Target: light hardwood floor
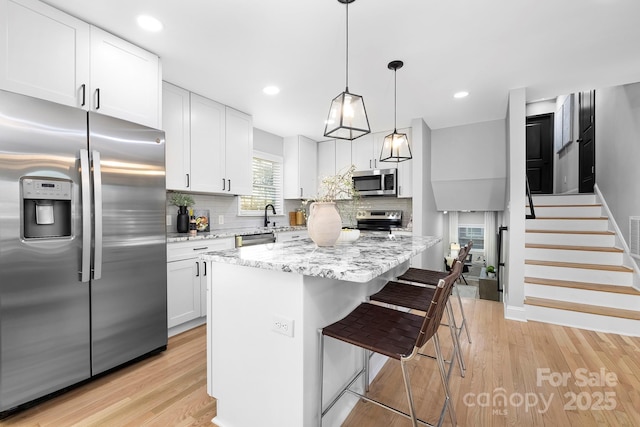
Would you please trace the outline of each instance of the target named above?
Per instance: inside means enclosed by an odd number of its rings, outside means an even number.
[[[640,339],[532,322],[524,323],[503,319],[503,304],[491,301],[463,299],[466,313],[471,322],[472,344],[463,340],[462,347],[467,365],[466,377],[462,379],[456,366],[450,382],[459,426],[640,426]],[[116,372],[0,422],[1,426],[211,426],[210,420],[215,416],[215,400],[206,395],[205,327],[200,327],[170,339],[166,352]],[[428,421],[435,421],[443,393],[435,364],[431,359],[421,358],[414,363],[411,369],[418,415]],[[343,425],[347,427],[410,427],[408,420],[368,403],[360,402]],[[399,365],[394,361],[387,363],[371,386],[371,394],[406,408]],[[447,329],[442,329],[440,335],[445,348],[450,349]],[[568,378],[556,384],[552,381],[563,375]],[[582,379],[592,375],[590,383],[582,385]],[[607,378],[596,378],[603,372]],[[445,425],[450,426],[449,419],[445,418]]]

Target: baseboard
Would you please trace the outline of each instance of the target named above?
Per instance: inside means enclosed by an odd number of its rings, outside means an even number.
[[[514,320],[523,322],[527,322],[526,312],[524,307],[511,306],[505,303],[504,304],[504,315],[506,319]]]
[[[168,338],[194,328],[202,325],[206,323],[206,316],[203,316],[173,327],[168,329]]]
[[[614,216],[609,208],[605,198],[604,197],[597,184],[594,184],[594,192],[599,200],[606,215],[609,219],[609,223],[613,228],[616,235],[616,243],[620,245],[624,251],[624,264],[634,269],[633,278],[633,287],[638,290],[640,290],[640,270],[637,257],[631,254],[630,249],[619,227],[618,226]]]

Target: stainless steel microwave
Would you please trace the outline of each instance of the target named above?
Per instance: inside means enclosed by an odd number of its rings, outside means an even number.
[[[353,173],[353,180],[354,188],[363,196],[397,196],[397,169],[393,168],[394,169],[380,169],[361,171],[357,171]]]

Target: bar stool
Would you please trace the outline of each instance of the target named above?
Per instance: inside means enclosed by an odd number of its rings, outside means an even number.
[[[438,283],[438,281],[449,274],[448,272],[444,272],[417,268],[409,268],[405,273],[397,278],[399,280],[427,285],[434,286]],[[456,287],[456,293],[460,308],[462,318],[462,322],[459,328],[457,328],[460,334],[463,328],[465,329],[468,341],[470,344],[472,342],[468,325],[468,321],[465,315],[459,290]],[[473,245],[473,241],[469,241],[468,244],[463,247],[458,256],[457,260],[464,263]]]
[[[378,292],[370,296],[368,300],[406,308],[423,311],[427,311],[428,307],[428,303],[432,298],[436,290],[436,288],[392,281],[390,281]],[[447,373],[447,379],[449,379],[454,364],[453,359],[456,358],[459,364],[461,376],[464,377],[466,369],[462,355],[459,339],[455,324],[455,319],[449,298],[446,301],[446,312],[448,320],[447,326],[449,327],[453,343],[453,352],[450,361],[446,361],[449,365],[449,369]],[[458,259],[454,259],[452,266],[450,275],[454,276],[454,283],[459,278],[462,271],[463,264]],[[422,356],[433,357],[426,354],[420,353]]]
[[[415,412],[412,391],[406,364],[415,357],[427,341],[433,339],[438,367],[445,393],[445,397],[438,423],[440,425],[448,408],[449,415],[454,426],[456,425],[456,417],[452,402],[439,340],[437,332],[456,277],[452,274],[437,283],[437,287],[430,301],[424,301],[428,307],[425,317],[365,302],[361,304],[343,319],[319,330],[319,377],[320,399],[318,425],[322,427],[322,418],[346,392],[350,393],[402,416],[411,419],[413,427],[417,427],[418,422],[431,426],[431,424],[417,418]],[[409,414],[399,410],[351,389],[358,378],[364,375],[366,385],[368,382],[368,372],[366,363],[323,410],[322,400],[324,345],[325,336],[329,337],[363,348],[363,358],[367,357],[368,351],[376,352],[400,361],[409,408]]]

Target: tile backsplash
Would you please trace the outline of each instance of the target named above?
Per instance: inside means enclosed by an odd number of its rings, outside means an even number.
[[[261,226],[263,222],[263,216],[237,216],[238,208],[237,196],[226,196],[195,194],[191,194],[195,202],[194,210],[207,209],[210,214],[210,230],[221,230],[233,228],[252,227]],[[363,197],[359,202],[357,209],[398,210],[403,210],[403,226],[407,225],[410,219],[412,210],[412,199],[389,197]],[[270,221],[275,221],[276,225],[289,226],[288,212],[294,211],[302,206],[300,200],[287,200],[283,202],[285,212],[280,212],[276,215],[269,215]],[[176,219],[178,208],[167,203],[167,215],[171,217],[171,225],[167,225],[167,232],[177,232]],[[171,193],[167,191],[167,201]],[[224,224],[219,224],[221,216]],[[337,202],[341,205],[345,202]],[[345,226],[350,225],[345,222]]]

